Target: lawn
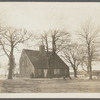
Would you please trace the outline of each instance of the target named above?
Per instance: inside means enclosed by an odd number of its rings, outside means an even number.
[[[64,79],[66,80],[62,79],[15,79],[11,80],[3,80],[1,92],[4,93],[99,93],[100,91],[100,80],[92,80],[76,79]]]

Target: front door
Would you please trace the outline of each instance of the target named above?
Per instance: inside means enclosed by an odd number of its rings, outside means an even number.
[[[48,76],[47,75],[47,69],[44,69],[44,77]]]

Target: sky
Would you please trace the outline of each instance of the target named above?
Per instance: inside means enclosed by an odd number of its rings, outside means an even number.
[[[43,31],[47,31],[51,29],[65,29],[71,33],[73,38],[72,37],[73,41],[76,41],[77,39],[76,31],[81,27],[80,26],[85,20],[89,18],[90,19],[95,23],[93,24],[100,26],[100,3],[72,3],[62,2],[56,3],[58,2],[53,3],[49,2],[48,3],[42,2],[0,2],[0,24],[4,26],[10,26],[18,28],[22,28],[26,29],[30,32],[38,34],[43,33]],[[2,65],[6,65],[8,62],[8,61],[7,57],[3,56],[1,56],[0,59]],[[15,58],[18,63],[20,56],[20,55],[21,54],[16,51],[15,52]],[[19,45],[19,47],[22,51],[23,48],[28,48],[24,45]],[[100,69],[99,67],[95,67],[95,69]],[[33,48],[34,50],[34,47]]]

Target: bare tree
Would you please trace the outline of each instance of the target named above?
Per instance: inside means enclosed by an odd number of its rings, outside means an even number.
[[[70,39],[69,40],[70,34],[64,30],[58,30],[60,29],[56,30],[51,30],[51,34],[52,44],[52,52],[54,53],[58,53],[64,49],[67,45]]]
[[[81,57],[80,61],[81,61],[80,67],[81,65],[82,70],[86,72],[88,75],[89,73],[89,71],[87,65],[88,67],[88,58],[87,60],[88,56],[87,58],[86,48],[84,48],[84,45],[81,45],[81,47],[82,47],[80,52],[82,57]]]
[[[11,27],[7,27],[3,28],[1,26],[0,31],[0,44],[3,51],[5,53],[9,60],[9,70],[8,79],[12,79],[12,74],[15,62],[14,61],[14,49],[18,49],[17,46],[19,43],[23,43],[28,40],[31,36],[32,35],[27,34],[27,31],[26,30],[16,29],[15,29]]]
[[[55,60],[55,53],[58,53],[64,49],[69,41],[69,33],[64,30],[49,30],[48,32],[44,31],[43,35],[42,33],[41,36],[38,37],[39,41],[43,42],[42,43],[46,48],[47,55],[48,61],[48,68],[47,77],[52,77],[52,67],[54,66]],[[51,54],[50,55],[48,54],[50,50]]]
[[[44,34],[41,34],[41,36],[42,44],[45,45],[47,54],[47,58],[49,56],[48,53],[50,48],[49,47],[49,41],[50,43],[49,37],[49,33],[45,31],[44,30]]]
[[[68,45],[63,51],[64,56],[63,57],[65,60],[67,64],[68,62],[69,66],[71,66],[73,69],[74,73],[74,77],[77,77],[77,70],[79,66],[81,63],[81,57],[82,57],[80,53],[80,47],[81,49],[80,45],[79,45],[75,43]]]
[[[57,29],[59,30],[54,30],[44,31],[44,33],[37,36],[36,37],[36,41],[38,39],[39,42],[37,44],[41,43],[40,42],[44,45],[45,45],[47,53],[49,51],[51,51],[57,53],[58,53],[66,47],[68,42],[69,42],[70,38],[69,40],[70,34],[64,30],[61,30]]]
[[[89,74],[89,79],[92,79],[92,64],[94,61],[98,61],[100,52],[100,38],[99,31],[100,33],[99,27],[98,29],[94,23],[91,22],[93,21],[87,20],[84,24],[83,23],[79,32],[80,38],[82,43],[81,43],[84,47],[85,54],[84,52],[84,55],[86,56],[84,56],[87,67],[87,70]]]
[[[53,77],[52,76],[52,70],[55,64],[55,53],[58,53],[64,49],[67,45],[69,41],[69,33],[64,30],[58,30],[60,29],[56,30],[50,30],[51,38],[52,52],[49,58],[49,67],[48,72],[49,76]],[[53,64],[50,64],[51,63]]]

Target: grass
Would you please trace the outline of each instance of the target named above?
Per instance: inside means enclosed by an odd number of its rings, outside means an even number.
[[[64,79],[66,80],[62,79],[15,79],[11,80],[4,80],[3,83],[1,92],[4,93],[99,93],[100,91],[100,80],[89,80],[79,79],[75,79],[69,80],[71,79]]]

